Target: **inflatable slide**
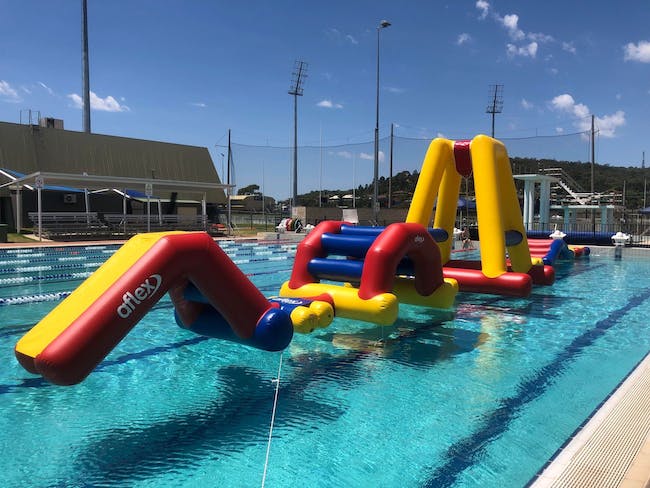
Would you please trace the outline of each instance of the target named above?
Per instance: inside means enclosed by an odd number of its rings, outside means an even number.
[[[70,295],[16,343],[15,353],[21,365],[30,372],[38,373],[55,384],[74,384],[84,379],[92,370],[157,302],[168,290],[174,303],[177,322],[183,327],[208,336],[233,340],[269,351],[282,350],[290,343],[293,333],[292,316],[301,325],[332,321],[332,309],[326,302],[315,313],[310,301],[287,303],[268,301],[206,233],[165,232],[138,235],[131,239]],[[196,300],[185,298],[185,290],[191,288]]]

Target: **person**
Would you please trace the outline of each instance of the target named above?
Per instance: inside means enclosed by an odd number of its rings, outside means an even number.
[[[473,245],[468,228],[464,227],[461,233],[462,247],[462,249],[473,249]]]

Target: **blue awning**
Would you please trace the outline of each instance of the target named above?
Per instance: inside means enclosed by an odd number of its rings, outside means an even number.
[[[70,193],[83,193],[85,190],[71,187],[52,185],[45,185],[43,188],[44,190],[59,191]],[[27,175],[20,172],[5,168],[0,168],[0,172],[3,172],[7,176],[12,179],[17,179],[25,177]]]

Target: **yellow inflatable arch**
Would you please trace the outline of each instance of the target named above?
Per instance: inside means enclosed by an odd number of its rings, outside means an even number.
[[[481,240],[481,257],[483,274],[490,279],[507,273],[506,250],[509,256],[512,272],[527,273],[533,265],[508,156],[505,146],[501,142],[486,135],[479,135],[470,141],[456,141],[440,138],[433,139],[427,151],[406,221],[428,226],[432,217],[434,205],[437,201],[433,227],[445,229],[452,237],[455,220],[462,176],[469,177],[473,172],[475,187],[478,227]],[[443,264],[450,260],[452,241],[448,239],[439,244]]]

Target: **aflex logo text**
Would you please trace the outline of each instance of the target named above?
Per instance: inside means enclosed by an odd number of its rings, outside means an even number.
[[[117,314],[122,318],[126,318],[130,316],[139,304],[151,297],[159,288],[162,282],[162,277],[158,274],[153,274],[142,282],[133,292],[128,292],[123,295],[123,301],[117,308]]]

